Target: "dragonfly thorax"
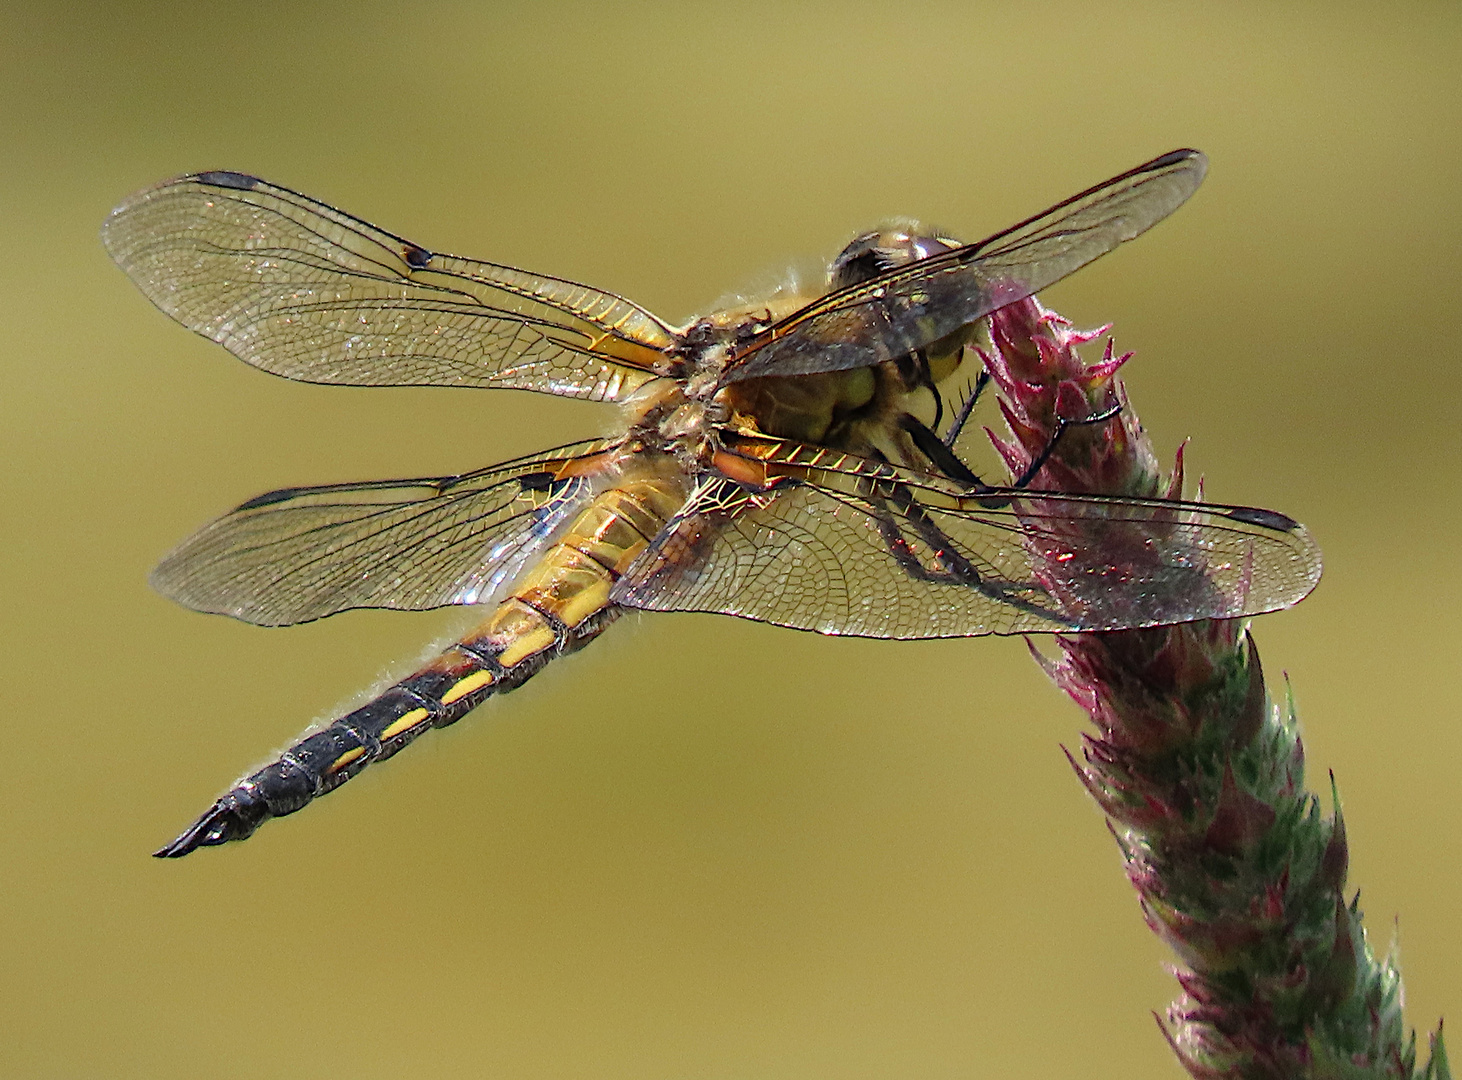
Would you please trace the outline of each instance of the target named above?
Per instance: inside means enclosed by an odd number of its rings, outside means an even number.
[[[666,379],[650,383],[626,403],[629,409],[629,429],[633,443],[644,449],[671,454],[678,458],[689,468],[696,469],[714,454],[716,431],[730,420],[730,413],[724,402],[716,398],[688,394],[686,381]]]

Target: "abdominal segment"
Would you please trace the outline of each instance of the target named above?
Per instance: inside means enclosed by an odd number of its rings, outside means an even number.
[[[484,623],[424,666],[360,707],[297,742],[271,763],[241,780],[180,837],[155,854],[175,858],[199,848],[245,838],[268,819],[292,813],[356,775],[369,764],[392,756],[428,729],[453,724],[492,695],[518,687],[551,660],[583,646],[611,623],[620,611],[608,600],[614,583],[650,543],[685,500],[684,484],[675,476],[623,481],[598,495],[518,583]]]

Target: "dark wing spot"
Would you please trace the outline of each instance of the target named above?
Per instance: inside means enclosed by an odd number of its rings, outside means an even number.
[[[403,256],[407,264],[414,269],[424,269],[429,265],[432,255],[429,251],[414,244],[407,243],[403,248]]]
[[[462,474],[441,478],[427,482],[427,486],[431,487],[437,495],[443,494],[462,483],[465,478]]]
[[[546,471],[541,471],[522,475],[518,479],[522,489],[526,491],[545,491],[550,490],[556,480],[553,473]]]
[[[233,171],[209,171],[197,174],[195,179],[204,184],[241,190],[250,190],[256,187],[260,182],[258,178]]]
[[[1225,515],[1234,520],[1284,532],[1291,532],[1298,528],[1298,522],[1280,513],[1264,509],[1239,507],[1232,509]]]
[[[1159,171],[1182,160],[1197,156],[1201,156],[1200,152],[1192,149],[1184,148],[1169,152],[1140,167],[1141,171]]]
[[[265,493],[250,499],[235,508],[235,512],[250,510],[288,500],[299,494],[308,492],[314,489],[306,487],[289,487]]]

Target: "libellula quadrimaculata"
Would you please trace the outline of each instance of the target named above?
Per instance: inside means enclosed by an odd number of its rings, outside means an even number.
[[[1319,552],[1302,526],[1274,511],[1157,499],[1124,499],[982,484],[953,449],[969,408],[944,410],[944,394],[987,314],[1048,286],[1163,219],[1197,188],[1206,167],[1202,154],[1182,149],[1130,170],[976,245],[896,227],[856,238],[832,264],[822,296],[776,297],[673,327],[626,299],[565,280],[434,252],[297,193],[236,172],[207,172],[171,180],[127,199],[102,231],[108,252],[160,309],[250,364],[297,381],[348,385],[502,387],[623,404],[627,418],[618,436],[580,442],[457,476],[288,488],[255,497],[202,529],[161,561],[152,582],[183,605],[269,627],[300,623],[356,608],[428,609],[449,605],[489,605],[487,620],[424,667],[301,741],[232,788],[159,856],[247,837],[266,819],[293,812],[435,727],[447,725],[598,635],[623,609],[717,612],[823,633],[899,639],[1129,628],[1253,614],[1295,604],[1319,580]],[[1147,557],[1140,567],[1103,562],[1103,534],[1138,529]],[[1047,588],[1046,560],[1079,566],[1085,588]]]

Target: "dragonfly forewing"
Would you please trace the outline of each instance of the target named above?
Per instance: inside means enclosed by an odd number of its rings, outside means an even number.
[[[182,177],[139,193],[117,208],[102,229],[109,253],[159,309],[254,366],[298,381],[370,386],[413,385],[515,388],[594,400],[619,401],[655,377],[655,366],[678,340],[674,332],[647,311],[614,294],[505,266],[435,253],[303,195],[243,174],[219,172]]]
[[[1193,149],[1168,153],[1096,186],[988,239],[930,257],[831,293],[775,325],[743,347],[722,381],[729,382],[771,375],[797,375],[867,366],[906,356],[949,335],[1001,307],[1033,295],[1151,228],[1190,197],[1206,174],[1206,157]]]

